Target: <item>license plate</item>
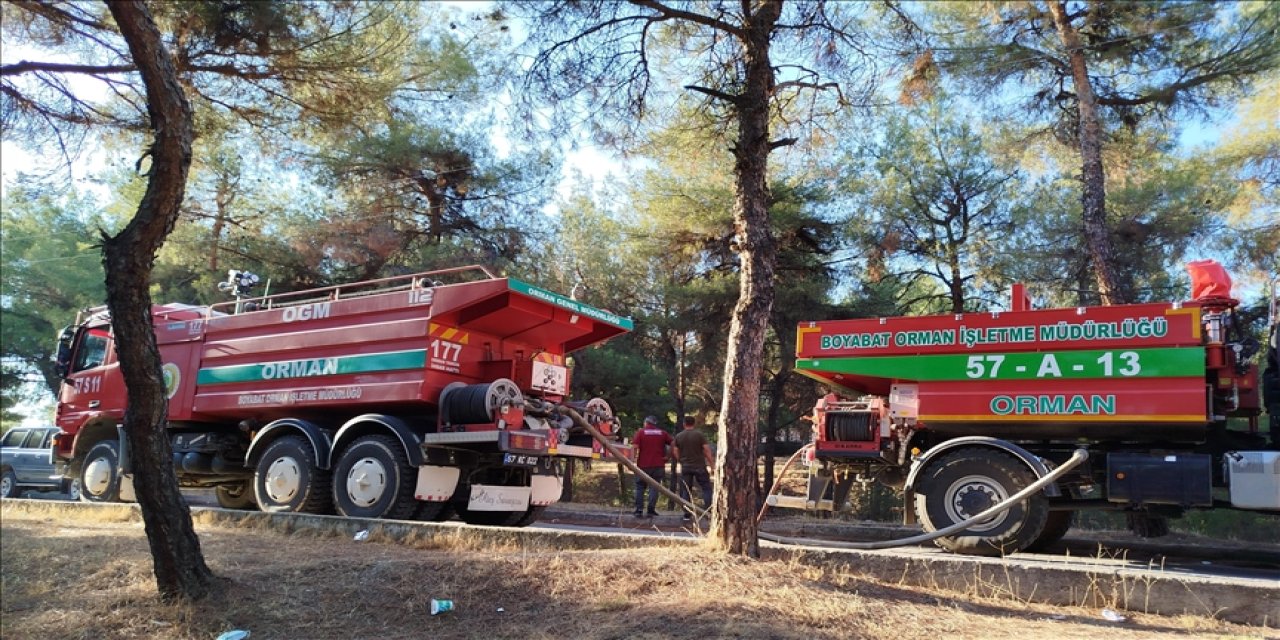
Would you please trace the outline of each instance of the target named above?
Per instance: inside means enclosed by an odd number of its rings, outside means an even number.
[[[504,454],[504,465],[515,466],[527,466],[532,467],[537,465],[539,461],[539,457],[535,455],[509,453]]]

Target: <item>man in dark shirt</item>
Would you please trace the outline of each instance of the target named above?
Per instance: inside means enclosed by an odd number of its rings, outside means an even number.
[[[684,420],[683,431],[675,437],[674,455],[681,464],[679,488],[680,496],[687,501],[692,501],[690,486],[695,483],[699,486],[705,507],[709,508],[712,503],[712,486],[708,469],[714,465],[714,459],[709,445],[705,437],[697,428],[693,417],[687,415]],[[692,520],[692,514],[686,509],[683,519]]]
[[[664,465],[668,458],[667,447],[674,443],[671,435],[658,426],[658,419],[654,416],[647,416],[643,425],[633,438],[633,445],[636,451],[636,462],[643,472],[660,483],[664,478]],[[635,518],[643,517],[647,512],[643,510],[646,488],[649,492],[647,516],[657,516],[656,507],[659,492],[656,487],[652,487],[638,474],[635,481]]]

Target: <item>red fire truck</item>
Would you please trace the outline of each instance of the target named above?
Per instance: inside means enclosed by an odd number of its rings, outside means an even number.
[[[800,323],[797,338],[797,370],[837,391],[819,400],[812,415],[814,439],[807,497],[771,498],[773,505],[839,510],[845,503],[854,479],[876,479],[905,490],[907,521],[918,520],[927,532],[943,529],[1000,503],[1066,461],[1077,447],[1088,448],[1089,460],[1020,505],[936,542],[951,552],[994,554],[1044,547],[1062,537],[1079,509],[1127,510],[1133,528],[1145,536],[1167,532],[1167,520],[1189,509],[1217,507],[1280,512],[1280,442],[1269,442],[1257,427],[1260,410],[1258,367],[1248,361],[1259,347],[1238,325],[1225,273],[1192,302],[1032,310],[1022,287],[1015,286],[1011,311]]]
[[[523,526],[560,497],[559,457],[601,457],[600,445],[556,409],[573,406],[603,433],[614,433],[614,418],[605,400],[569,403],[570,353],[632,330],[631,320],[532,285],[473,266],[258,298],[245,298],[256,277],[234,270],[224,288],[238,293],[236,301],[204,307],[170,304],[153,307],[153,322],[163,364],[174,464],[183,487],[213,487],[222,506],[354,516],[443,520],[456,513],[469,523]],[[131,463],[122,429],[125,395],[107,311],[92,310],[60,336],[59,361],[64,380],[57,409],[56,455],[88,501],[132,500]]]

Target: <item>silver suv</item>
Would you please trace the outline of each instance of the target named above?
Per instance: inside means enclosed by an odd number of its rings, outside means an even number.
[[[52,454],[52,437],[60,430],[55,427],[17,427],[6,432],[0,442],[0,498],[19,497],[23,491],[30,489],[69,493],[73,499],[78,499],[78,486],[70,480],[56,474]]]

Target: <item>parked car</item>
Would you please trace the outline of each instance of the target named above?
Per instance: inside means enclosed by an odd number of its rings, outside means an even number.
[[[60,430],[56,427],[16,427],[5,433],[0,443],[0,498],[19,497],[24,490],[56,491],[70,494],[72,499],[78,499],[78,484],[56,474],[52,454],[52,437]]]

